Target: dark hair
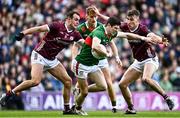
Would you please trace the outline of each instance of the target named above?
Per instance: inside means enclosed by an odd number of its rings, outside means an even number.
[[[111,26],[120,25],[120,21],[117,17],[113,16],[114,17],[110,17],[107,22],[106,25],[109,24],[110,24]]]
[[[70,11],[69,13],[68,11],[66,18],[71,18],[72,19],[74,14],[77,14],[79,17],[80,15],[78,12],[74,11]]]
[[[127,16],[130,16],[128,17],[133,16],[134,16],[134,15],[139,17],[140,16],[140,12],[138,10],[134,9],[130,10],[129,10],[127,14]]]

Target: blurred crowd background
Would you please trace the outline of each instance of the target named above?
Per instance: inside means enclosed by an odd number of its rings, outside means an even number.
[[[20,42],[16,42],[12,40],[16,33],[28,28],[35,26],[41,25],[52,22],[58,20],[63,20],[65,17],[67,12],[72,10],[76,10],[80,13],[81,17],[81,22],[85,21],[86,8],[91,5],[95,5],[99,10],[103,14],[109,16],[115,15],[119,17],[120,21],[124,21],[126,17],[126,12],[130,9],[136,8],[140,11],[141,15],[141,23],[148,26],[151,31],[159,35],[163,35],[168,38],[170,44],[167,48],[162,45],[155,45],[153,46],[155,49],[159,58],[160,64],[159,70],[153,75],[153,79],[157,80],[165,91],[180,91],[180,0],[0,0],[0,91],[5,92],[13,88],[20,83],[25,80],[30,78],[31,65],[30,64],[30,58],[31,52],[35,46],[43,36],[45,33],[36,33],[32,35],[27,36]],[[133,61],[131,50],[127,40],[115,40],[119,51],[119,55],[123,63],[123,67],[119,68],[116,63],[114,58],[109,58],[110,69],[112,74],[112,78],[114,86],[116,92],[121,92],[118,86],[118,82],[121,78],[123,74],[129,66]],[[36,87],[33,88],[29,91],[59,91],[63,88],[62,84],[47,73],[44,73],[44,75],[42,83]],[[60,53],[59,52],[58,56],[70,75],[75,83],[76,79],[74,75],[70,70],[71,60],[71,46]],[[137,81],[130,85],[130,89],[134,91],[146,91],[151,89],[141,82],[141,79],[137,80]],[[100,17],[99,21],[104,22]]]

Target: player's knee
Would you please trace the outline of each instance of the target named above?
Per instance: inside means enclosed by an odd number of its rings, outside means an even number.
[[[88,90],[83,90],[85,91],[81,91],[81,95],[84,97],[86,97],[88,94]]]
[[[107,87],[107,85],[106,84],[102,84],[97,87],[99,87],[99,91],[106,91]]]
[[[127,87],[129,85],[126,84],[122,81],[120,81],[119,84],[120,89],[123,89]]]
[[[105,81],[107,82],[107,86],[110,87],[112,86],[112,81],[110,80]]]
[[[142,82],[147,83],[151,82],[150,81],[150,79],[145,77],[143,79],[142,77]]]
[[[40,84],[41,81],[38,79],[32,79],[31,82],[32,82],[32,86],[36,86]]]
[[[72,84],[72,80],[70,79],[69,79],[65,81],[64,85],[66,88],[70,88]]]

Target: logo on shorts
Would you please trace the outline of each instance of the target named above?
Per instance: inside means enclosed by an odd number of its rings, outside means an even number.
[[[83,73],[83,71],[79,71],[79,75],[82,76],[83,76],[84,71]]]

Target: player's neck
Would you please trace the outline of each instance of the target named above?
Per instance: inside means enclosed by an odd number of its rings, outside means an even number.
[[[133,27],[129,27],[130,31],[133,32],[137,30],[139,26],[139,24],[137,24],[137,25]]]
[[[74,29],[67,23],[69,22],[65,22],[65,26],[68,32],[72,32]]]
[[[94,29],[96,26],[96,21],[95,23],[91,23],[87,21],[86,24],[87,28],[93,27]]]

